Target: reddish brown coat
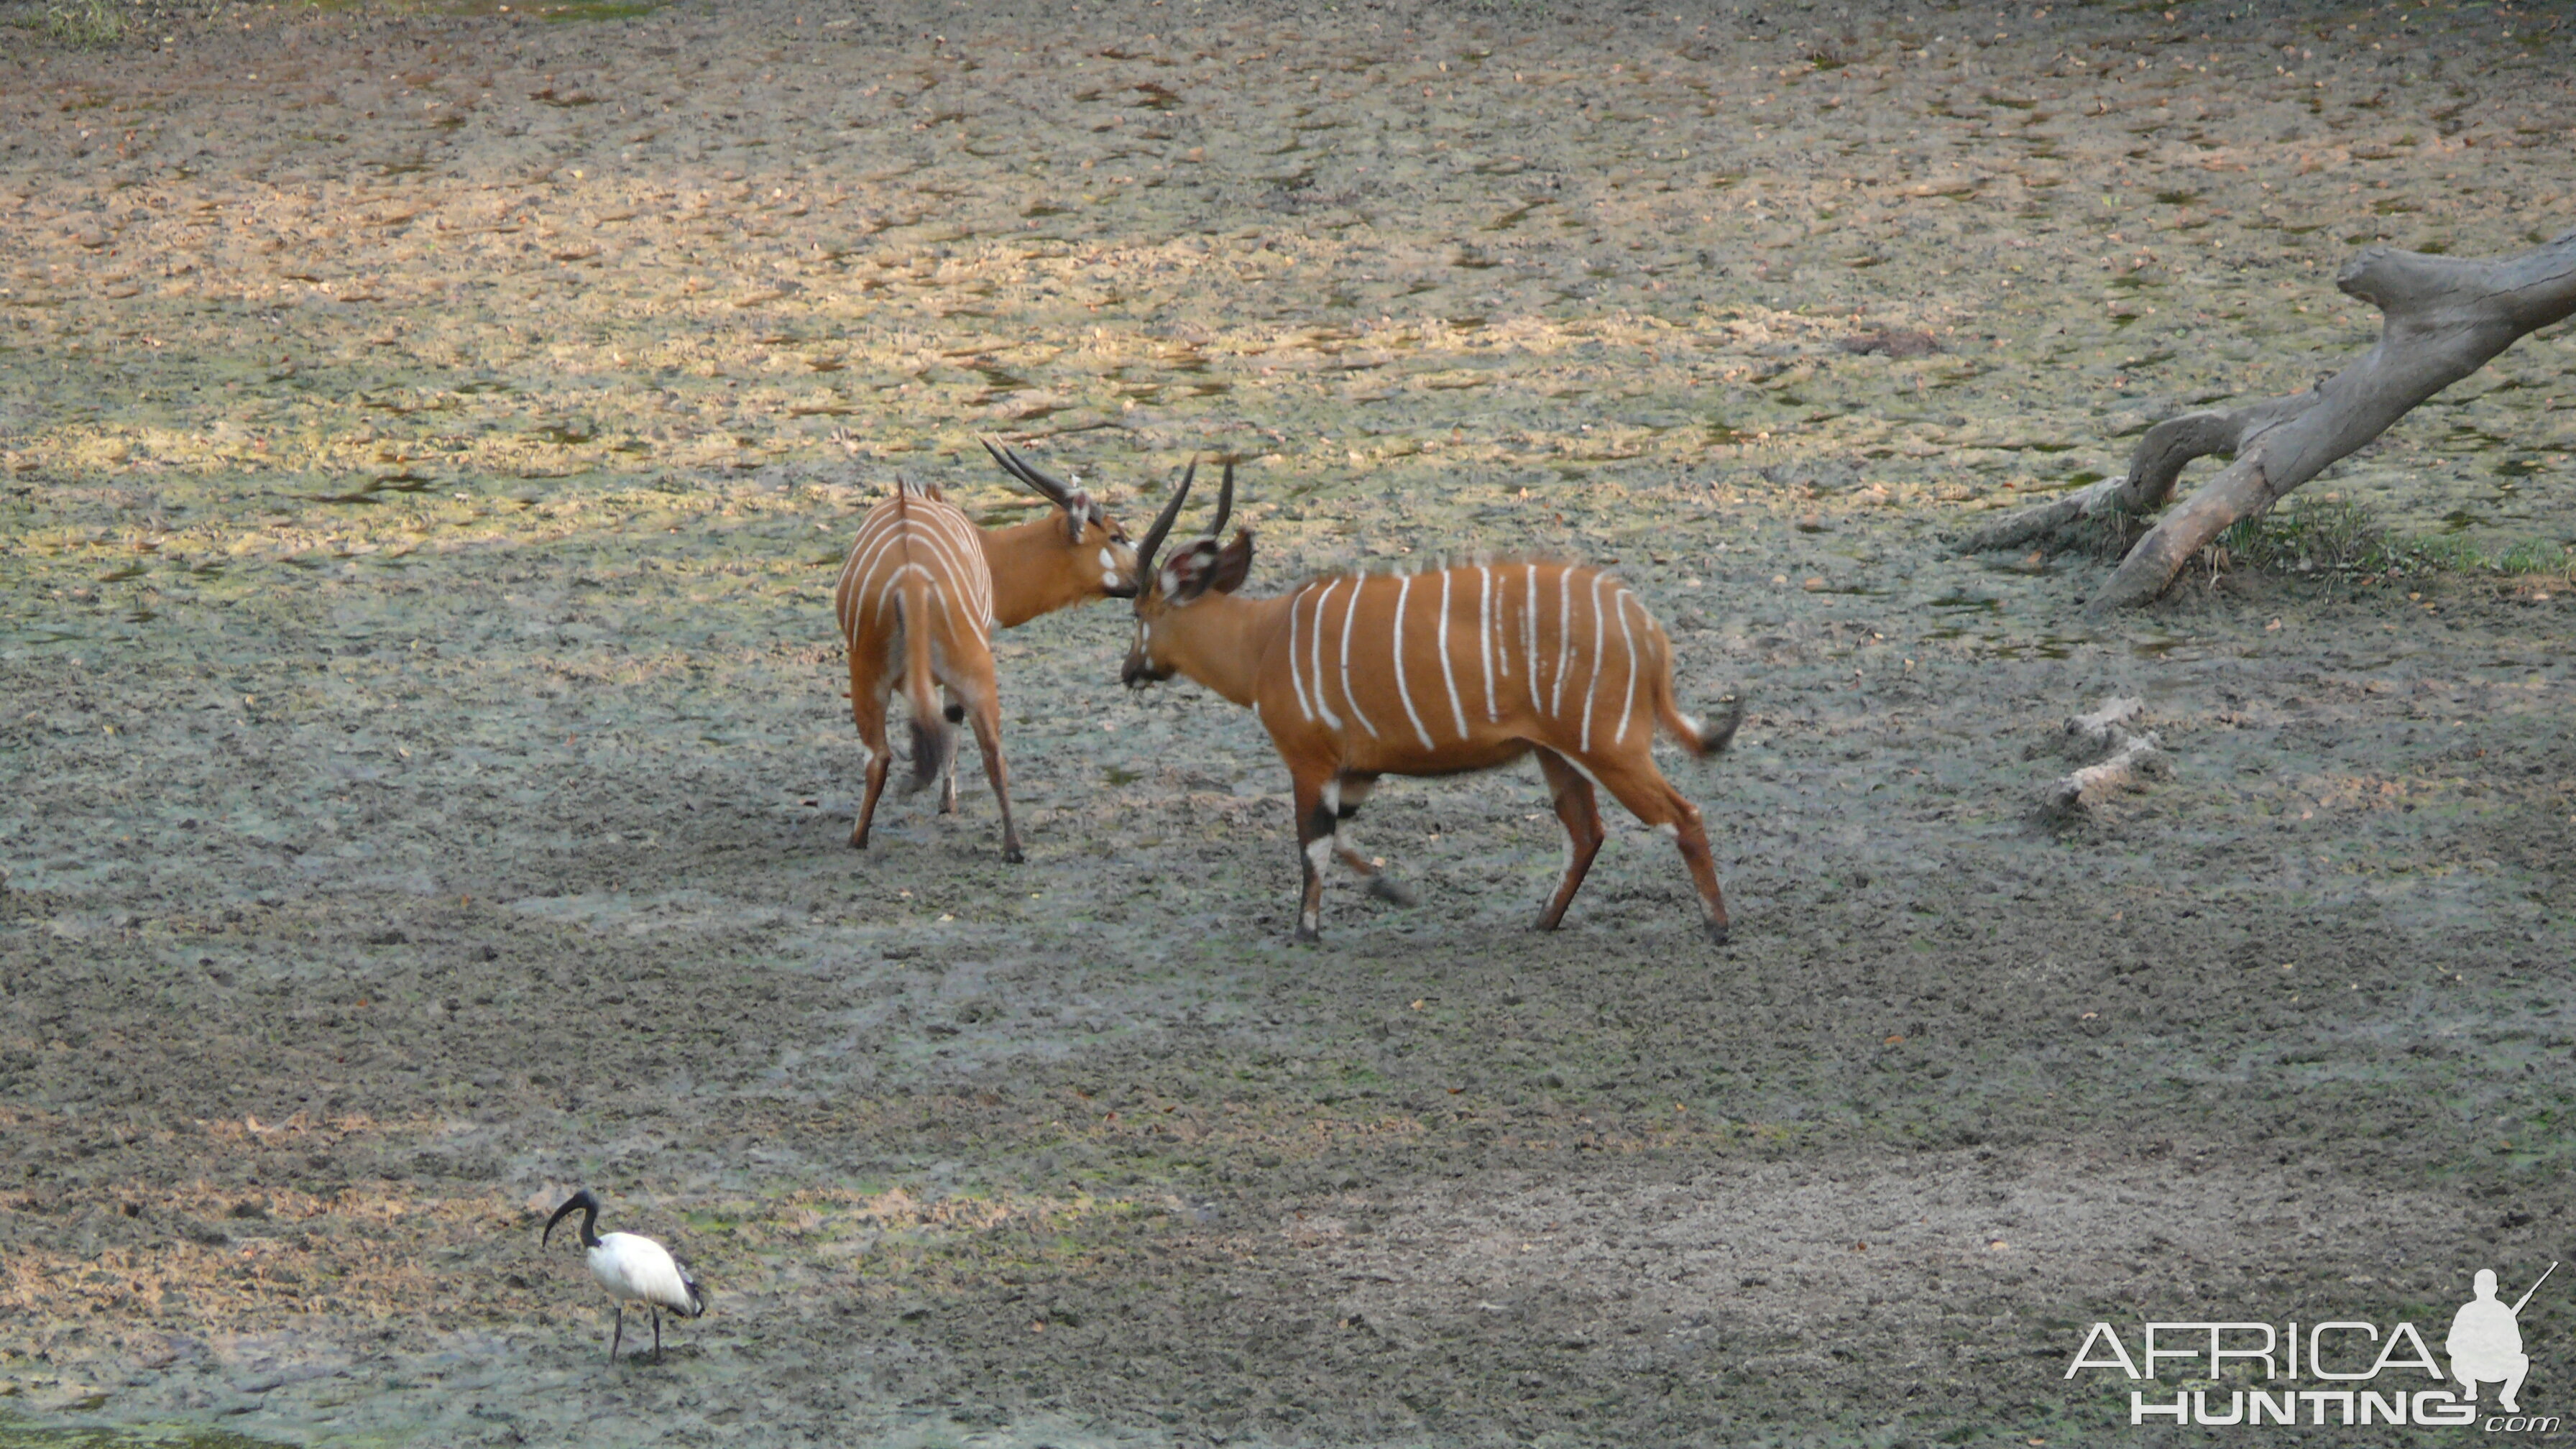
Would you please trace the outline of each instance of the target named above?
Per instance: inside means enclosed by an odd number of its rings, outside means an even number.
[[[1535,753],[1569,837],[1568,865],[1538,925],[1553,929],[1576,893],[1603,838],[1595,785],[1674,837],[1704,901],[1709,931],[1723,941],[1728,922],[1699,810],[1661,776],[1650,747],[1659,727],[1698,755],[1722,750],[1733,736],[1741,707],[1710,728],[1682,713],[1673,695],[1670,641],[1640,600],[1616,577],[1585,565],[1523,560],[1451,566],[1420,573],[1321,577],[1273,599],[1235,597],[1252,561],[1248,531],[1221,550],[1212,536],[1181,549],[1136,596],[1138,634],[1125,671],[1130,685],[1182,673],[1257,714],[1290,771],[1305,873],[1297,935],[1311,940],[1319,929],[1322,861],[1335,855],[1390,892],[1371,864],[1341,840],[1340,828],[1381,774],[1434,775],[1486,769]],[[1139,549],[1148,570],[1187,483]],[[1232,497],[1230,470],[1218,528]]]
[[[989,444],[997,462],[1057,505],[1027,523],[989,530],[979,528],[935,489],[902,483],[864,518],[836,586],[835,609],[849,664],[851,712],[865,752],[866,787],[850,841],[862,849],[892,760],[886,733],[888,703],[899,689],[912,703],[914,789],[939,779],[942,812],[955,810],[954,723],[971,721],[1002,818],[1005,859],[1023,859],[1008,799],[1006,766],[1000,751],[998,691],[990,633],[1089,599],[1132,594],[1137,563],[1122,528],[1085,495]],[[934,701],[934,691],[946,692],[944,708]]]

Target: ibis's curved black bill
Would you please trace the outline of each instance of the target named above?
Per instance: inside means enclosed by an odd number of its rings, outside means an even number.
[[[577,1211],[584,1215],[580,1229],[580,1240],[585,1247],[597,1247],[601,1243],[595,1232],[595,1223],[602,1206],[601,1202],[591,1190],[585,1188],[578,1191],[559,1208],[549,1220],[541,1239],[541,1244],[550,1244],[551,1231],[566,1218]]]

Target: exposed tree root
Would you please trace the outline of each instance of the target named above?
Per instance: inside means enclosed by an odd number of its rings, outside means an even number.
[[[2136,446],[2125,478],[2101,483],[1979,529],[1962,543],[1967,552],[2037,545],[2062,549],[2079,543],[2087,525],[2127,528],[2164,505],[2188,462],[2215,453],[2233,453],[2233,463],[2146,531],[2087,609],[2094,614],[2141,605],[2159,596],[2190,558],[2238,520],[2261,513],[2294,489],[2373,439],[2409,410],[2477,369],[2529,332],[2576,314],[2576,229],[2533,251],[2503,260],[2458,259],[2373,246],[2351,259],[2336,278],[2339,289],[2380,309],[2385,319],[2380,340],[2360,360],[2309,390],[2236,409],[2193,412],[2159,422]]]

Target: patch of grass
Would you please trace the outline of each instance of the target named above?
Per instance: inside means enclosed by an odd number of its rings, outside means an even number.
[[[2063,530],[2063,543],[2073,550],[2105,563],[2117,563],[2153,527],[2153,519],[2113,506],[2103,508],[2075,520]]]
[[[2486,562],[2486,566],[2499,573],[2521,575],[2556,573],[2576,573],[2576,551],[2564,545],[2536,538],[2514,541]]]
[[[114,0],[48,0],[31,22],[51,37],[70,44],[86,46],[109,46],[124,40],[129,26]]]
[[[184,1424],[118,1426],[36,1426],[12,1416],[0,1417],[0,1449],[277,1449],[277,1441],[257,1439],[224,1430]]]
[[[2291,499],[2272,511],[2239,521],[2220,536],[2219,545],[2234,560],[2249,568],[2285,572],[2376,572],[2392,564],[2388,532],[2368,509],[2345,499],[2323,497]]]
[[[2520,539],[2492,553],[2458,536],[2412,537],[2393,534],[2367,507],[2350,500],[2326,496],[2294,498],[2266,514],[2239,521],[2219,537],[2218,545],[2235,564],[2259,570],[2352,578],[2378,574],[2401,575],[2440,572],[2488,572],[2515,575],[2566,573],[2576,569],[2576,553],[2555,542]]]
[[[619,0],[578,0],[577,4],[539,5],[536,12],[542,20],[552,23],[575,23],[630,19],[650,14],[658,7],[658,3],[623,3]]]

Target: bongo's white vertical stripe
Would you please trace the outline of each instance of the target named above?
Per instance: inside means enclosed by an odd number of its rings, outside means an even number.
[[[1449,647],[1449,634],[1451,618],[1451,587],[1455,570],[1445,568],[1440,573],[1441,589],[1436,644],[1446,689],[1458,735],[1462,740],[1468,737],[1469,732],[1457,686],[1453,657]]]
[[[1399,576],[1391,629],[1391,645],[1394,683],[1403,708],[1425,750],[1434,749],[1434,744],[1410,695],[1404,664],[1406,638],[1405,627],[1407,597],[1414,575]]]
[[[920,576],[943,598],[963,603],[963,620],[980,636],[989,638],[993,623],[990,572],[972,526],[951,504],[917,495],[901,500],[890,498],[867,514],[839,580],[840,611],[845,643],[850,641],[862,617],[891,619],[905,577]]]
[[[1477,571],[1480,578],[1479,613],[1479,656],[1482,673],[1487,717],[1489,722],[1500,719],[1495,696],[1494,677],[1495,651],[1492,636],[1494,617],[1493,582],[1489,566],[1479,565]]]
[[[890,499],[873,510],[862,523],[860,535],[843,575],[848,578],[865,578],[884,582],[887,557],[916,560],[940,575],[960,582],[978,617],[990,618],[990,575],[972,527],[957,510],[941,501],[915,494],[903,500]]]
[[[1345,580],[1337,578],[1329,581],[1316,596],[1311,633],[1311,653],[1310,668],[1317,713],[1329,729],[1340,730],[1341,722],[1331,709],[1325,697],[1322,653],[1325,630],[1326,609],[1333,594]]]
[[[1627,616],[1627,609],[1634,600],[1623,586],[1615,591],[1613,597],[1620,629],[1625,676],[1619,713],[1619,724],[1612,743],[1623,742],[1632,720],[1631,710],[1638,676],[1636,649]]]
[[[1353,580],[1353,590],[1346,607],[1340,639],[1339,655],[1340,679],[1346,708],[1357,722],[1373,737],[1378,736],[1378,730],[1361,708],[1352,690],[1350,670],[1350,648],[1353,629],[1359,616],[1362,597],[1369,581],[1365,579]]]
[[[1606,626],[1602,614],[1602,592],[1609,581],[1608,576],[1596,574],[1588,592],[1592,607],[1590,630],[1593,648],[1582,705],[1582,730],[1580,748],[1585,754],[1590,752],[1595,700],[1606,637]]]
[[[1538,645],[1538,585],[1536,564],[1529,564],[1525,566],[1525,595],[1522,617],[1522,627],[1527,658],[1527,687],[1531,708],[1535,714],[1539,704]]]
[[[1311,721],[1315,718],[1315,712],[1309,701],[1301,668],[1301,657],[1298,639],[1299,629],[1300,607],[1309,590],[1301,589],[1290,599],[1288,617],[1289,624],[1288,651],[1292,690],[1301,718]]]
[[[1558,649],[1548,711],[1550,716],[1561,718],[1562,697],[1574,640],[1571,605],[1574,570],[1568,569],[1560,571],[1557,623]]]

